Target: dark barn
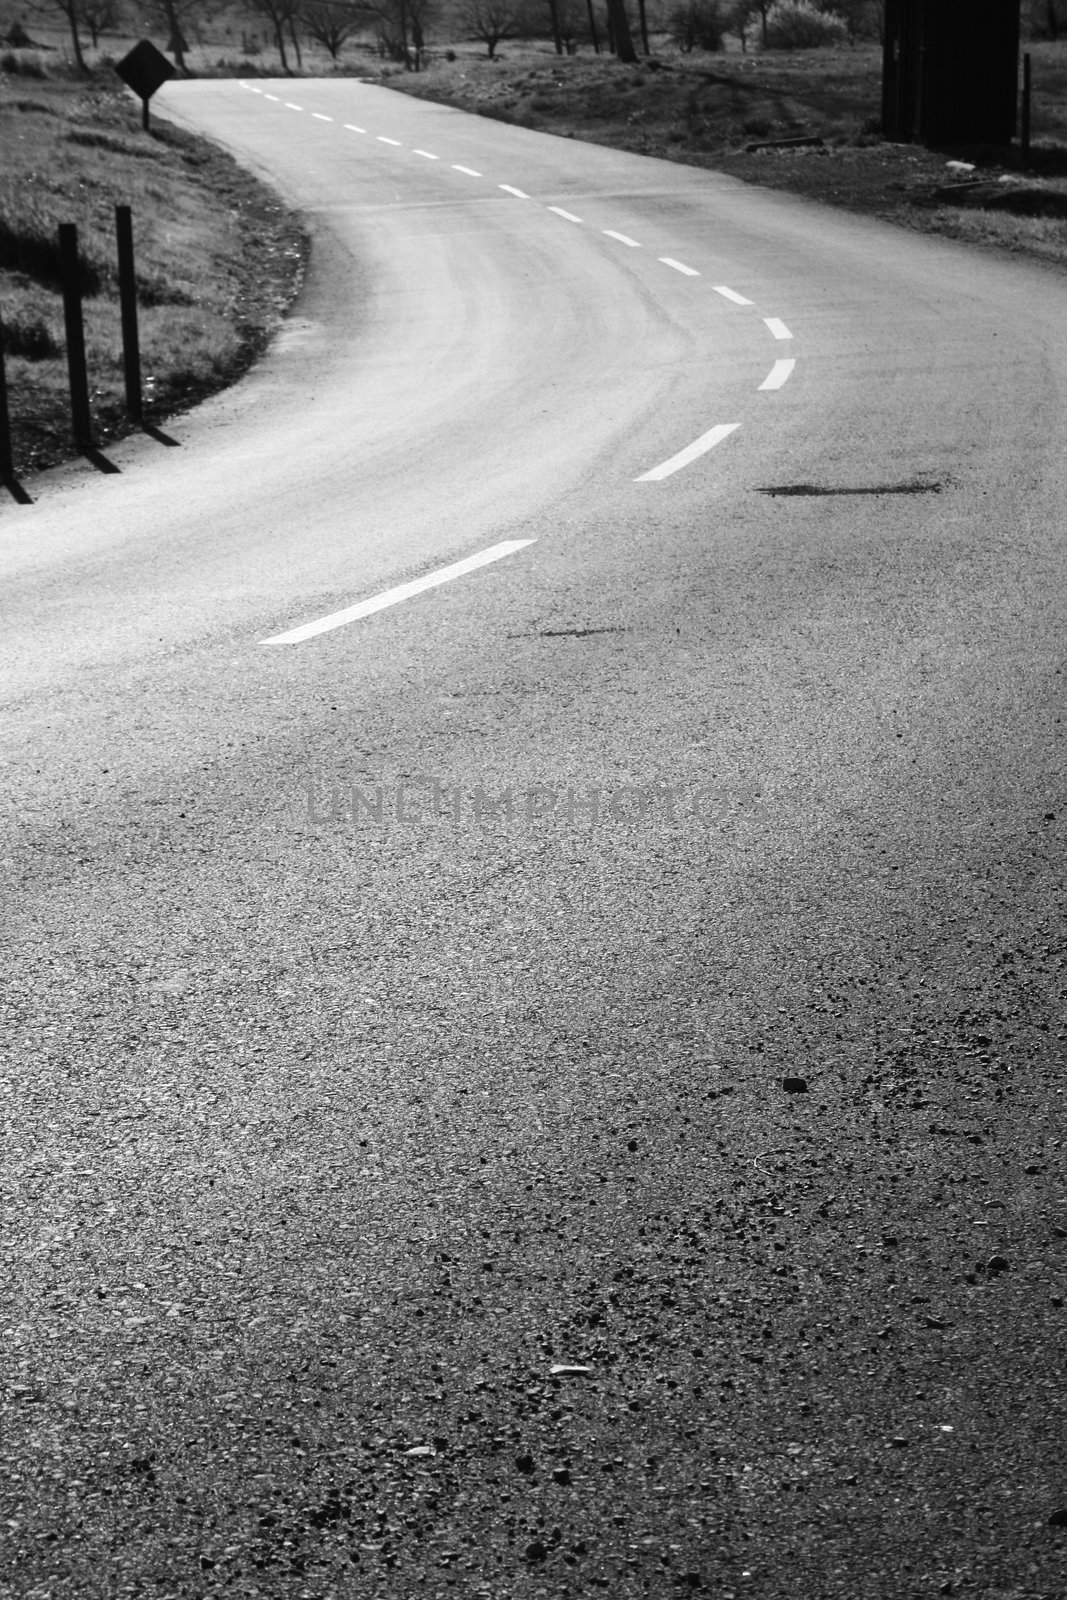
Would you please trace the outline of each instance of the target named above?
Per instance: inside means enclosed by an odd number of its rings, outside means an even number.
[[[1018,55],[1020,32],[1020,0],[892,0],[886,0],[883,93],[883,127],[888,138],[938,145],[1010,143],[1016,131]]]

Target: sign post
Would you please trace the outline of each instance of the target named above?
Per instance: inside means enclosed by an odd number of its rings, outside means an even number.
[[[116,64],[115,71],[142,101],[142,126],[147,131],[149,127],[149,102],[152,96],[167,80],[176,75],[177,69],[149,40],[142,40]]]

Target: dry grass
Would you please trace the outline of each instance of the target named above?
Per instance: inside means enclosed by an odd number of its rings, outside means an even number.
[[[17,473],[31,472],[71,455],[63,318],[56,245],[58,223],[76,222],[83,265],[84,312],[95,430],[101,445],[126,431],[113,207],[120,202],[132,207],[139,286],[141,347],[149,416],[156,422],[231,382],[261,351],[298,285],[307,244],[298,226],[268,190],[216,149],[160,122],[146,135],[131,97],[98,81],[84,83],[0,77],[0,144],[6,156],[0,180],[0,314],[3,320]]]

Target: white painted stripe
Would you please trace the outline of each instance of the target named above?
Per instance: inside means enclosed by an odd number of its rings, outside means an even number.
[[[791,375],[796,365],[795,358],[777,360],[768,376],[759,387],[761,391],[774,390],[781,388]]]
[[[278,103],[279,98],[278,96],[271,94],[267,92],[264,92],[265,98]]]
[[[435,154],[422,149],[415,149],[411,152],[423,158],[433,160],[437,160],[440,158]]]
[[[302,106],[291,102],[285,102],[285,107],[298,111],[302,111]]]
[[[366,132],[364,128],[357,125],[347,124],[347,123],[343,125],[347,130],[362,134]]]
[[[576,223],[581,223],[582,219],[562,208],[551,204],[547,209],[557,215],[566,220]]]
[[[787,340],[792,338],[791,332],[784,322],[777,318],[772,317],[763,319],[767,327],[776,339],[781,340]]]
[[[330,122],[334,120],[331,116],[320,113],[311,113],[315,119]]]
[[[658,258],[660,262],[687,276],[700,276],[698,271],[673,258],[662,257]]]
[[[442,585],[479,568],[502,559],[535,542],[532,538],[502,542],[420,578],[385,591],[365,601],[262,641],[263,645],[294,644],[368,616],[399,603],[429,589]]]
[[[518,188],[508,184],[501,183],[497,186],[502,190],[518,198],[530,198],[527,193]]]
[[[377,140],[391,146],[400,147],[401,141],[385,136],[376,136]]]
[[[475,177],[481,177],[482,173],[476,170],[463,165],[454,163],[452,166],[453,170]]]
[[[729,287],[720,285],[721,286],[714,286],[714,291],[735,304],[748,306],[753,304],[753,302]]]
[[[604,235],[632,248],[640,248],[639,242],[625,234],[608,229],[601,230]]]
[[[648,481],[659,481],[673,474],[707,452],[738,428],[740,423],[718,425],[702,435],[692,443],[666,461],[644,473],[633,481],[639,482]]]

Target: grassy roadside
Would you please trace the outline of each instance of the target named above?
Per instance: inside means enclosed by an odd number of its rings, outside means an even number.
[[[115,203],[132,206],[140,301],[140,333],[148,419],[156,423],[233,382],[262,352],[299,287],[307,249],[306,235],[272,192],[215,147],[158,120],[148,135],[141,130],[139,107],[106,71],[88,81],[0,76],[0,146],[6,155],[0,175],[0,292],[16,475],[26,475],[72,457],[62,303],[57,270],[56,231],[60,221],[76,222],[84,270],[84,308],[94,429],[101,448],[130,430],[125,415],[114,224]]]
[[[974,164],[972,175],[956,175],[945,167],[950,153],[884,142],[880,136],[881,54],[875,45],[801,52],[691,56],[665,52],[628,67],[607,56],[554,57],[527,46],[507,45],[496,63],[465,49],[451,62],[439,57],[421,75],[387,67],[382,75],[391,87],[520,125],[730,173],[750,183],[781,189],[909,226],[1008,250],[1067,268],[1067,46],[1032,44],[1035,89],[1033,171],[1021,174],[1017,158],[993,151],[951,152]],[[805,148],[781,143],[802,138],[814,141]]]

